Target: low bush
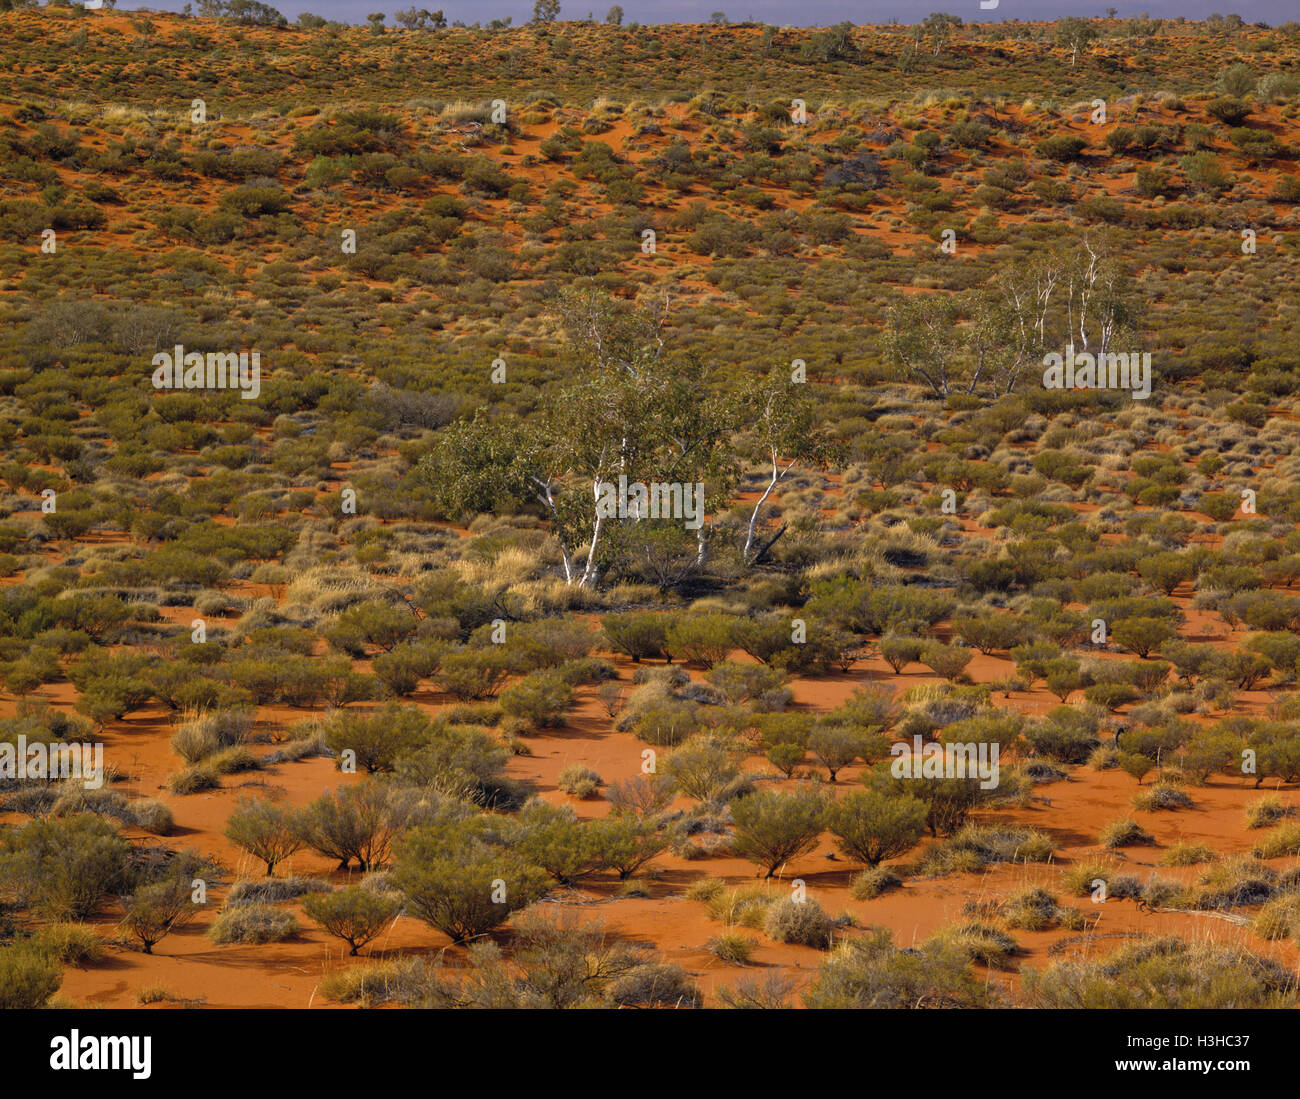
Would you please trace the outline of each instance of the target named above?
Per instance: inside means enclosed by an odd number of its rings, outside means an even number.
[[[602,781],[598,773],[582,765],[574,764],[561,769],[557,782],[558,788],[565,793],[576,798],[585,799],[594,795]]]
[[[330,934],[348,943],[350,955],[356,956],[361,948],[377,937],[394,918],[401,906],[401,901],[354,885],[331,893],[315,893],[307,895],[303,901],[303,912]]]
[[[727,931],[709,940],[704,948],[724,963],[735,965],[746,965],[759,944],[757,940],[735,931]]]
[[[207,936],[218,944],[262,944],[282,941],[296,935],[299,926],[292,914],[271,905],[254,903],[236,905],[224,908],[217,916],[207,930]]]
[[[44,1007],[63,982],[59,961],[52,951],[42,948],[38,943],[24,942],[0,947],[0,1009],[13,1009],[26,1010]]]
[[[919,948],[899,948],[894,945],[890,931],[876,927],[865,934],[845,941],[823,962],[817,976],[803,997],[807,1008],[852,1009],[976,1008],[990,1006],[995,998],[989,985],[970,971],[970,955],[962,948],[937,938],[929,940]]]
[[[1252,856],[1258,859],[1270,859],[1288,856],[1300,855],[1300,825],[1285,825],[1261,837],[1252,848]]]
[[[1130,818],[1122,818],[1109,824],[1103,828],[1099,837],[1099,843],[1104,847],[1111,849],[1135,845],[1154,844],[1154,838],[1135,821]]]
[[[1057,961],[1042,972],[1025,969],[1022,985],[1024,1001],[1028,1007],[1054,1009],[1219,1009],[1293,1007],[1297,998],[1296,977],[1284,966],[1239,948],[1206,941],[1189,941],[1166,935],[1126,946],[1102,958]]]
[[[95,964],[104,960],[106,953],[103,942],[93,929],[83,924],[58,922],[43,928],[35,938],[35,943],[43,950],[47,951],[61,963],[76,966]]]
[[[783,898],[774,902],[767,907],[764,923],[764,930],[774,941],[814,947],[818,949],[830,949],[836,925],[815,900],[808,899],[797,901],[791,898]]]
[[[902,885],[902,879],[889,868],[876,866],[855,874],[850,883],[850,896],[856,900],[863,901],[872,899]]]

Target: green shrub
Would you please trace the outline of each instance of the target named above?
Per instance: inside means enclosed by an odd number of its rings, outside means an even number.
[[[419,747],[402,755],[396,763],[396,776],[405,784],[457,798],[464,798],[484,807],[509,808],[519,802],[519,787],[504,776],[504,768],[512,753],[510,748],[477,726],[452,726],[439,721],[433,723],[427,740]]]
[[[919,638],[892,636],[883,637],[879,644],[880,656],[889,664],[896,674],[901,674],[902,670],[908,664],[919,660],[924,644]]]
[[[668,701],[663,703],[647,705],[637,713],[633,730],[637,738],[656,747],[673,747],[682,744],[699,726],[698,708],[694,705],[683,701]]]
[[[600,853],[601,862],[617,872],[620,880],[626,881],[672,844],[677,832],[671,828],[662,830],[654,820],[644,820],[623,814],[617,814],[588,824]]]
[[[838,848],[845,856],[873,868],[882,861],[905,853],[917,843],[925,831],[927,807],[920,799],[906,796],[896,797],[870,789],[847,794],[828,809],[827,827],[836,838]]]
[[[446,653],[434,679],[442,690],[461,700],[474,700],[496,697],[501,684],[510,672],[504,654],[472,651]]]
[[[145,954],[151,954],[154,945],[189,921],[196,912],[190,884],[187,880],[175,878],[142,885],[132,895],[119,899],[124,913],[123,925],[141,945]]]
[[[330,934],[348,943],[350,955],[356,956],[361,948],[378,936],[393,919],[401,906],[399,900],[354,885],[331,893],[310,894],[303,899],[303,912]]]
[[[527,720],[537,727],[555,726],[562,725],[566,714],[573,703],[573,691],[555,671],[537,671],[525,676],[520,682],[502,692],[500,696],[500,704],[504,713]]]
[[[1153,651],[1158,649],[1176,635],[1176,626],[1167,619],[1151,617],[1132,617],[1115,622],[1111,629],[1111,636],[1117,644],[1144,659]]]
[[[667,633],[669,622],[666,616],[650,613],[607,614],[600,620],[608,644],[613,651],[622,653],[630,657],[634,663],[639,663],[642,659],[666,656]]]
[[[300,812],[264,799],[241,799],[236,808],[229,816],[223,833],[231,842],[265,863],[268,877],[273,875],[275,866],[303,846],[305,842],[302,832],[302,816]]]
[[[1097,724],[1081,712],[1064,707],[1058,707],[1048,713],[1044,722],[1028,726],[1024,733],[1025,739],[1038,754],[1052,760],[1067,764],[1083,763],[1100,744],[1096,731]]]
[[[840,770],[854,762],[864,750],[869,750],[870,745],[867,739],[855,729],[836,725],[818,725],[811,730],[808,740],[808,747],[820,764],[826,768],[831,782],[835,782]]]
[[[408,696],[415,691],[421,680],[434,674],[440,665],[445,646],[439,642],[404,642],[396,645],[389,651],[378,654],[371,660],[371,668],[375,675],[393,695]]]
[[[827,808],[825,799],[814,789],[803,788],[789,793],[768,791],[751,794],[733,803],[732,810],[735,826],[735,853],[766,869],[766,877],[771,878],[782,865],[813,849],[824,826]]]
[[[103,817],[83,812],[73,816],[32,821],[8,834],[0,851],[0,880],[22,907],[31,906],[41,914],[55,919],[84,918],[96,912],[106,894],[124,889],[129,873],[130,844]]]
[[[423,825],[410,830],[396,843],[393,881],[405,895],[410,912],[460,943],[485,934],[502,923],[515,911],[542,897],[548,888],[546,871],[525,861],[516,848],[489,844],[483,825],[472,820],[459,824]]]
[[[337,859],[341,870],[346,870],[355,859],[363,873],[387,865],[392,843],[403,830],[419,820],[424,813],[436,810],[449,817],[471,815],[472,807],[466,804],[458,810],[455,803],[442,804],[441,799],[425,797],[422,790],[401,787],[372,780],[327,791],[303,809],[297,819],[299,833],[307,846],[328,858]]]
[[[971,650],[943,644],[939,642],[929,642],[923,645],[918,659],[938,675],[949,680],[954,680],[962,673],[973,658],[974,654]]]
[[[561,884],[571,884],[610,865],[601,844],[603,836],[600,822],[581,823],[570,806],[555,807],[537,798],[527,803],[511,824],[510,845],[528,862],[545,870]]]
[[[1250,106],[1242,100],[1233,96],[1219,96],[1209,102],[1205,109],[1207,114],[1219,121],[1230,126],[1238,126],[1250,113]]]
[[[720,796],[741,775],[734,748],[723,741],[712,738],[701,737],[674,750],[661,766],[660,772],[678,793],[705,803]]]
[[[0,1009],[28,1009],[43,1008],[62,984],[62,975],[58,962],[52,952],[41,948],[37,943],[25,942],[7,946],[0,946]]]
[[[1042,139],[1038,142],[1037,149],[1040,154],[1050,159],[1062,162],[1077,160],[1082,154],[1088,143],[1082,139],[1071,135],[1057,135]]]
[[[949,835],[961,828],[969,814],[986,794],[981,790],[979,778],[959,778],[893,777],[890,764],[886,760],[861,776],[861,780],[868,788],[898,795],[909,795],[920,799],[927,804],[926,826],[934,836]]]
[[[665,642],[667,649],[674,659],[698,664],[707,669],[726,658],[735,646],[735,619],[726,614],[702,614],[681,618],[667,629]]]
[[[341,761],[350,760],[356,768],[371,774],[393,769],[400,758],[430,741],[434,737],[435,726],[428,716],[416,707],[403,707],[391,701],[372,714],[362,714],[341,710],[332,714],[326,722],[324,730],[326,746]]]

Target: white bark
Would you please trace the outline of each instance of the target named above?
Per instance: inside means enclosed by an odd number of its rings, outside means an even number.
[[[578,585],[580,587],[590,587],[594,585],[597,575],[596,556],[600,537],[603,529],[604,517],[596,507],[592,532],[583,573]],[[593,482],[593,500],[599,502],[601,479],[597,477]]]
[[[747,537],[742,556],[746,564],[752,564],[751,556],[755,539],[756,524],[762,507],[774,490],[777,485],[793,469],[794,459],[782,470],[779,466],[776,452],[774,447],[771,451],[771,460],[772,470],[768,485],[753,508],[747,530]]]

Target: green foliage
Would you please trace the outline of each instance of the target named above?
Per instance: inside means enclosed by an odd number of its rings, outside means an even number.
[[[132,895],[122,898],[120,902],[124,913],[123,923],[132,936],[140,943],[145,954],[151,954],[154,945],[189,921],[196,912],[189,881],[182,879],[174,878],[140,886]]]
[[[684,617],[670,625],[665,635],[665,646],[674,659],[698,664],[707,669],[726,658],[735,646],[735,621],[731,616],[723,614],[706,614]]]
[[[814,788],[803,787],[788,793],[765,791],[751,794],[733,803],[732,810],[735,826],[735,852],[766,870],[766,877],[772,878],[780,867],[812,849],[824,827],[827,805],[825,798]]]
[[[414,707],[406,707],[390,702],[372,714],[353,713],[345,710],[336,711],[324,724],[325,743],[341,764],[347,763],[368,773],[393,770],[399,759],[427,743],[434,735],[434,724],[424,712]]]
[[[836,838],[839,849],[847,857],[873,868],[883,860],[905,854],[921,838],[926,828],[927,806],[921,800],[908,796],[895,797],[875,790],[868,789],[845,795],[830,808],[827,827]]]
[[[348,943],[350,955],[357,956],[360,949],[377,937],[396,915],[401,905],[398,899],[357,886],[350,886],[333,892],[309,894],[303,900],[304,913],[330,934]]]
[[[1040,973],[1026,968],[1022,985],[1028,1006],[1053,1009],[1188,1009],[1258,1008],[1292,1006],[1297,995],[1294,975],[1274,961],[1253,954],[1241,948],[1220,945],[1208,941],[1192,943],[1169,935],[1123,947],[1102,959],[1057,961]]]
[[[62,984],[62,972],[57,960],[35,943],[30,941],[0,947],[0,1009],[29,1009],[43,1008]]]
[[[815,980],[804,995],[805,1006],[814,1009],[900,1009],[978,1007],[989,1006],[991,997],[985,982],[970,972],[969,957],[963,950],[935,938],[914,949],[905,950],[895,947],[890,931],[874,927],[862,935],[846,940],[822,965]]]
[[[108,822],[93,814],[83,813],[61,818],[38,819],[0,836],[0,881],[17,893],[21,907],[30,906],[41,914],[54,919],[85,918],[96,912],[106,894],[122,889],[128,881],[130,843]]]
[[[296,823],[305,845],[325,857],[339,860],[339,869],[347,870],[354,859],[362,872],[381,868],[387,864],[392,843],[400,833],[423,817],[435,812],[452,818],[469,816],[472,811],[468,805],[458,809],[456,803],[422,795],[421,791],[373,781],[344,786],[323,794],[304,808]]]
[[[505,713],[527,720],[536,727],[561,726],[574,701],[573,691],[555,671],[540,671],[531,673],[514,685],[501,693],[500,704]]]
[[[224,834],[230,841],[265,863],[267,876],[273,875],[275,866],[304,845],[300,814],[296,811],[263,799],[241,799],[237,807],[227,819]]]
[[[667,617],[659,614],[634,612],[623,614],[610,614],[602,617],[601,624],[607,642],[614,651],[627,655],[637,664],[643,659],[666,656],[667,631],[670,623]]]
[[[514,848],[495,845],[481,817],[458,824],[423,825],[404,834],[397,844],[393,881],[402,890],[413,913],[460,944],[485,934],[505,921],[514,912],[541,897],[547,891],[547,873],[526,861]]]

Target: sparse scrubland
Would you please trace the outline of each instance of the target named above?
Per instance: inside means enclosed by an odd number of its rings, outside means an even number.
[[[1300,931],[1300,310],[1291,288],[1300,241],[1300,28],[1142,19],[911,27],[621,26],[563,22],[504,27],[284,25],[254,3],[221,20],[57,7],[0,12],[0,756],[0,989],[0,1007],[178,1001],[216,1006],[633,1007],[1257,1007],[1294,1005]],[[1126,354],[1123,384],[1052,383],[1049,356]],[[53,760],[98,744],[101,781],[17,772],[19,750]],[[261,371],[221,388],[211,371],[243,354]]]

